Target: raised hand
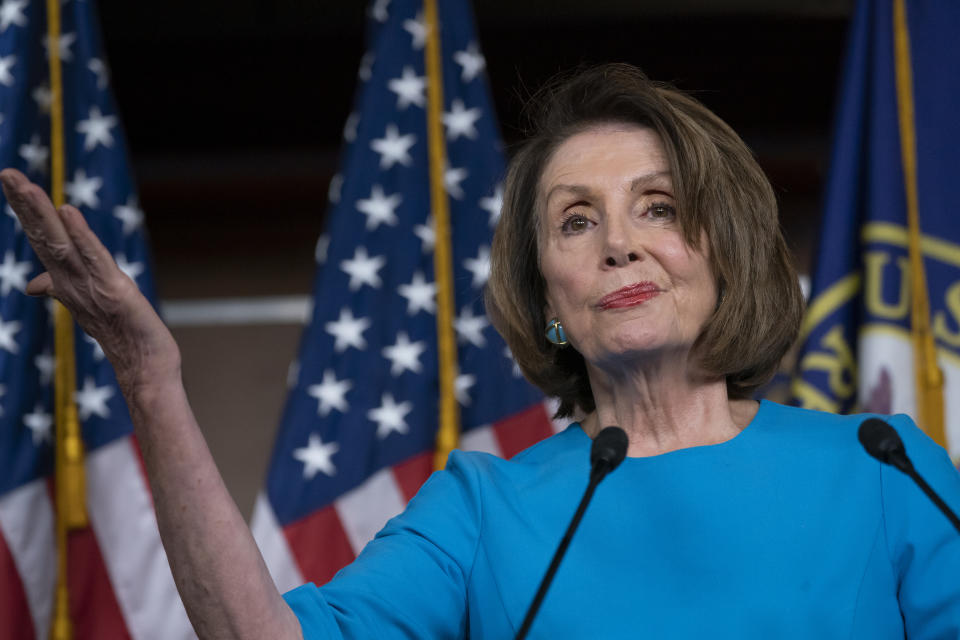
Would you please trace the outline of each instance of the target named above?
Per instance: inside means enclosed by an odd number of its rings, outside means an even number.
[[[86,333],[98,341],[114,367],[119,382],[126,391],[158,376],[179,376],[179,351],[169,332],[134,282],[118,268],[113,258],[86,223],[80,211],[69,205],[62,206],[58,211],[43,190],[13,168],[0,172],[0,182],[7,200],[20,219],[25,234],[47,271],[33,279],[27,286],[26,292],[31,295],[48,295],[56,298],[67,308]]]

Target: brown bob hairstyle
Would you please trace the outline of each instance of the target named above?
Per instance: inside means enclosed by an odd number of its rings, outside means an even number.
[[[770,379],[798,333],[804,304],[795,271],[779,226],[776,200],[771,186],[746,145],[733,130],[699,102],[669,86],[649,80],[639,69],[625,64],[610,64],[578,70],[553,81],[535,95],[525,111],[529,123],[528,138],[511,161],[506,177],[502,212],[492,244],[491,273],[485,296],[488,315],[506,341],[525,376],[547,394],[561,399],[557,417],[593,412],[595,404],[583,357],[575,349],[555,347],[545,339],[545,283],[539,268],[538,239],[541,174],[557,148],[571,136],[602,124],[630,124],[648,128],[658,133],[668,159],[682,234],[688,246],[701,249],[700,238],[706,235],[710,264],[720,292],[717,307],[702,329],[693,350],[704,373],[725,380],[730,398],[745,398]]]

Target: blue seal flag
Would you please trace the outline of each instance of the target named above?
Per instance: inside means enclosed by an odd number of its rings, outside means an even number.
[[[960,101],[960,77],[953,67],[960,59],[960,4],[931,0],[860,0],[851,25],[834,135],[834,146],[809,307],[801,332],[792,392],[797,405],[836,412],[908,413],[956,459],[960,451],[960,226],[956,221],[956,208],[960,202],[960,122],[953,110]]]

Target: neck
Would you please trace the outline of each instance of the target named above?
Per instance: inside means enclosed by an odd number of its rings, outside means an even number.
[[[751,400],[729,400],[725,382],[721,379],[705,379],[693,372],[680,360],[673,360],[662,367],[647,366],[638,370],[606,370],[590,367],[589,374],[597,409],[582,421],[583,429],[592,438],[604,427],[614,425],[621,427],[627,434],[629,442],[627,455],[631,457],[653,456],[679,449],[719,443],[732,439],[751,421],[759,406]]]

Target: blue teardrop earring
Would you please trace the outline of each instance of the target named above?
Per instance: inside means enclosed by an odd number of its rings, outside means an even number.
[[[568,342],[564,329],[558,318],[554,317],[548,322],[545,333],[546,339],[551,343],[558,346],[566,346]]]

